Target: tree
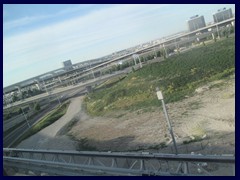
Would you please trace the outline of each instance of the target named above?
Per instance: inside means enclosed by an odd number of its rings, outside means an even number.
[[[18,100],[18,98],[15,93],[12,98],[13,103],[14,102]]]
[[[40,103],[36,103],[34,109],[37,111],[39,111],[41,108],[39,104]]]

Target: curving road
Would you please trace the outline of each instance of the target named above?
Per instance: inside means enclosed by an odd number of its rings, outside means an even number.
[[[82,97],[72,98],[68,109],[65,115],[63,116],[58,120],[49,126],[41,130],[41,131],[25,140],[20,143],[17,147],[18,148],[39,149],[54,149],[67,150],[71,150],[75,149],[75,145],[73,141],[71,141],[68,137],[64,136],[57,136],[57,134],[62,128],[63,127],[75,117],[78,116],[81,110]]]

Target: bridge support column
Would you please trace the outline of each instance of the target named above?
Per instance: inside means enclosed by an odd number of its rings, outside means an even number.
[[[140,68],[142,68],[142,63],[138,54],[135,54],[132,56],[133,58],[136,66],[137,63],[135,62],[138,60],[140,64]]]
[[[43,88],[43,87],[40,82],[40,79],[36,79],[34,80],[37,84],[36,85],[38,90],[42,90]]]

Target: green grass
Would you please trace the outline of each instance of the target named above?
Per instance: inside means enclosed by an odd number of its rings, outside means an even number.
[[[69,101],[59,106],[46,116],[44,117],[36,124],[29,130],[18,140],[16,144],[20,143],[21,141],[35,134],[46,127],[50,125],[56,121],[63,116],[66,112],[70,103]]]
[[[127,75],[123,75],[119,77],[115,77],[108,80],[94,88],[94,90],[100,90],[98,89],[108,88],[114,85],[125,78],[126,76]]]
[[[183,141],[183,144],[189,144],[194,142],[198,142],[204,140],[202,138],[198,136],[194,136],[194,139],[188,140]]]
[[[205,46],[200,46],[189,51],[188,52],[171,57],[164,61],[159,63],[154,63],[146,66],[141,69],[130,74],[122,80],[116,83],[112,86],[89,94],[84,100],[84,105],[89,114],[95,116],[104,115],[109,112],[119,110],[128,110],[132,111],[149,107],[159,106],[160,102],[157,100],[155,87],[159,87],[163,94],[166,103],[175,102],[184,99],[186,95],[192,96],[196,88],[208,82],[228,77],[235,72],[235,38],[228,38]]]
[[[191,108],[189,109],[195,110],[200,108],[201,106],[201,102],[197,101],[193,101],[195,102],[191,102],[187,105]]]

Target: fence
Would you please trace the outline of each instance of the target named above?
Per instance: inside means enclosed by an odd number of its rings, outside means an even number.
[[[3,149],[3,163],[6,173],[10,167],[16,171],[21,171],[26,173],[30,171],[35,175],[59,175],[119,175],[144,176],[142,175],[162,176],[179,175],[177,176],[206,175],[235,175],[235,156],[231,155],[227,156],[213,155],[195,155],[179,154],[177,155],[173,154],[151,153],[142,152],[136,153],[124,152],[118,153],[114,152],[110,152],[64,151],[16,149]]]

